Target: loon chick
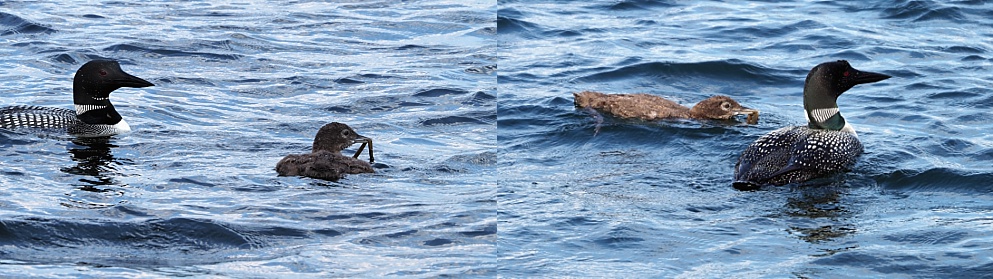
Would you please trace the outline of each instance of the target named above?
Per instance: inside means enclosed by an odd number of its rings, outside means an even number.
[[[323,126],[318,132],[314,140],[311,153],[288,155],[277,163],[276,170],[280,176],[302,176],[333,181],[337,181],[347,174],[374,173],[370,163],[340,154],[341,151],[355,143],[370,143],[370,159],[372,156],[371,139],[358,134],[351,128],[345,124],[337,122],[333,122]],[[356,152],[355,157],[360,154]]]
[[[680,105],[673,101],[657,96],[643,93],[633,94],[607,94],[590,91],[584,91],[579,93],[574,93],[574,102],[577,107],[600,110],[622,118],[636,118],[644,120],[656,120],[670,118],[721,119],[725,120],[737,115],[745,114],[750,115],[748,122],[753,124],[753,116],[756,123],[758,111],[744,107],[734,100],[727,96],[713,96],[698,103],[691,108]]]
[[[808,122],[808,126],[789,126],[768,133],[749,145],[739,158],[735,167],[733,187],[742,190],[751,190],[767,184],[778,185],[803,182],[850,169],[864,150],[855,131],[842,117],[836,102],[839,96],[856,85],[881,81],[891,77],[888,75],[856,70],[846,60],[818,64],[806,76],[804,91],[804,106]]]
[[[86,63],[77,70],[73,80],[73,99],[75,111],[67,109],[24,105],[4,107],[0,109],[0,128],[10,130],[22,128],[37,128],[51,130],[59,130],[75,136],[88,137],[110,136],[131,131],[130,127],[116,110],[109,100],[109,94],[118,88],[125,87],[139,88],[153,86],[152,83],[124,72],[117,61],[107,60],[94,60]]]

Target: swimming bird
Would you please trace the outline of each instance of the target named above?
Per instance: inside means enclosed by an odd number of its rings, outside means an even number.
[[[809,125],[784,127],[766,134],[750,144],[740,156],[735,167],[733,187],[744,190],[755,189],[766,184],[779,185],[804,182],[813,179],[845,171],[851,168],[864,150],[853,127],[842,117],[837,104],[837,98],[843,93],[856,85],[877,82],[891,77],[889,75],[857,70],[844,60],[819,64],[811,69],[806,78],[803,93],[804,107]]]
[[[109,99],[109,94],[118,88],[125,87],[139,88],[153,86],[152,83],[124,72],[117,61],[107,60],[94,60],[84,64],[77,70],[73,79],[73,99],[75,111],[68,109],[25,105],[11,106],[0,108],[0,128],[10,130],[19,130],[25,128],[56,130],[80,137],[94,137],[114,135],[131,131],[128,124],[115,109]]]
[[[288,155],[278,162],[276,166],[277,173],[281,176],[302,176],[332,181],[336,181],[342,178],[347,174],[374,173],[370,163],[355,158],[360,154],[356,153],[354,157],[350,157],[340,154],[341,151],[355,143],[369,144],[370,161],[373,161],[372,154],[371,139],[358,134],[350,127],[345,124],[337,122],[332,122],[319,129],[313,143],[311,153]],[[358,152],[362,152],[361,147]]]
[[[636,118],[644,120],[655,120],[673,118],[715,119],[726,120],[736,115],[749,114],[749,123],[757,122],[758,111],[744,107],[728,96],[717,95],[704,100],[689,108],[658,96],[643,93],[633,94],[607,94],[590,91],[585,91],[578,93],[574,93],[574,102],[577,107],[594,109],[606,112],[621,118]]]

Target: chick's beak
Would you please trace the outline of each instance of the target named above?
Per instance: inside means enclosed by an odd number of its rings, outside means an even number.
[[[358,135],[358,136],[354,141],[353,139],[353,144],[356,143],[368,143],[372,141],[371,138],[366,137],[364,136]]]
[[[753,113],[757,113],[760,111],[753,109],[752,109],[745,107],[741,107],[741,108],[734,110],[733,109],[733,114],[736,115],[748,115]]]

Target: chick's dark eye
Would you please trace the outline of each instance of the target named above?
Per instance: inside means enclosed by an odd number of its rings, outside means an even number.
[[[731,108],[731,104],[726,102],[725,102],[723,103],[722,103],[721,107],[726,110]]]

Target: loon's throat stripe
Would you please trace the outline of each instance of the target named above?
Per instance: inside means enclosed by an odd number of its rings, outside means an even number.
[[[97,105],[75,105],[76,115],[81,115],[89,111],[107,108],[107,106]]]
[[[838,108],[823,108],[821,109],[813,109],[810,113],[813,118],[814,122],[819,123],[823,123],[836,114],[840,112]]]

